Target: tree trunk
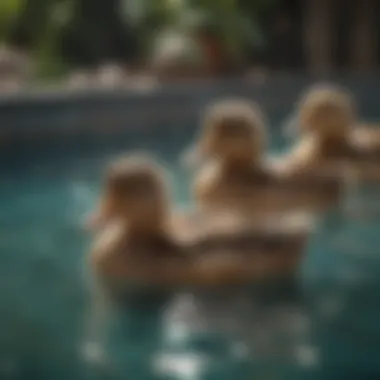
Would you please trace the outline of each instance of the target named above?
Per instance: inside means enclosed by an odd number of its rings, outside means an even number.
[[[376,66],[376,50],[377,46],[376,35],[376,0],[362,0],[360,1],[355,1],[355,9],[353,13],[354,19],[353,21],[350,48],[350,65],[352,69],[362,71],[368,71],[372,69]]]
[[[314,73],[327,73],[331,71],[333,67],[333,58],[334,34],[332,29],[333,25],[334,0],[306,0],[304,3],[303,15],[304,27],[304,49],[306,61],[309,70]]]

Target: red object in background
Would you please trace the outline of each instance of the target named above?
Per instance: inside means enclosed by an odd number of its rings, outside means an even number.
[[[225,71],[226,67],[226,56],[222,44],[216,36],[209,33],[200,32],[197,39],[202,49],[203,53],[206,58],[207,68],[210,74],[215,75],[220,75]]]

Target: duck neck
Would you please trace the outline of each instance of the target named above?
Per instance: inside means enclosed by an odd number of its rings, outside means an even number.
[[[146,216],[138,218],[129,219],[128,223],[128,227],[129,233],[133,235],[133,236],[147,238],[164,236],[166,233],[166,218],[161,216],[153,215],[149,215],[151,216]]]
[[[320,153],[327,156],[339,154],[339,152],[343,152],[347,148],[348,144],[348,137],[346,136],[340,136],[342,135],[335,136],[331,135],[333,136],[318,136],[317,139],[317,146]]]
[[[230,159],[232,158],[228,158],[224,159],[220,160],[222,166],[226,171],[233,172],[239,172],[249,170],[250,172],[255,171],[260,171],[261,167],[261,163],[257,160],[244,158],[238,158]]]

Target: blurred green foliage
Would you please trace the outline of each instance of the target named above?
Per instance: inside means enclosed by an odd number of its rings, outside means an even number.
[[[123,0],[124,8],[131,21],[139,27],[139,33],[143,38],[143,46],[147,46],[149,51],[150,43],[160,30],[169,28],[180,33],[190,33],[198,28],[209,28],[222,42],[232,60],[239,61],[244,60],[246,52],[253,48],[262,48],[265,44],[265,33],[263,27],[259,21],[263,15],[274,8],[278,4],[278,0],[160,0]]]
[[[11,25],[19,13],[21,8],[21,4],[23,0],[1,0],[0,3],[0,42],[6,42],[8,32]]]
[[[212,30],[221,40],[230,56],[237,61],[243,60],[248,47],[261,47],[265,42],[265,34],[260,23],[262,16],[276,5],[277,0],[0,0],[0,37],[2,41],[25,48],[36,57],[39,75],[48,77],[60,74],[70,67],[81,65],[87,65],[102,59],[113,59],[130,60],[132,55],[141,59],[148,54],[154,37],[161,31],[169,29],[191,34],[196,28],[206,27]],[[128,54],[116,54],[117,51],[129,50]]]

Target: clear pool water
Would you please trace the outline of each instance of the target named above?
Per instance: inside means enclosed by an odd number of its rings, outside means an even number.
[[[217,294],[193,293],[158,296],[131,303],[124,312],[122,320],[123,328],[108,357],[89,361],[83,355],[83,327],[88,301],[83,272],[85,253],[90,240],[81,227],[82,222],[95,203],[100,187],[101,174],[106,162],[115,155],[130,148],[145,148],[157,153],[175,175],[175,192],[177,203],[184,205],[188,199],[188,175],[175,164],[180,150],[186,146],[189,136],[185,136],[169,146],[163,139],[133,141],[125,137],[111,143],[84,143],[71,146],[52,145],[46,150],[21,150],[4,154],[0,182],[0,336],[0,379],[131,379],[135,380],[162,379],[239,379],[377,379],[380,373],[380,279],[380,259],[374,249],[363,255],[356,250],[332,249],[328,242],[334,229],[334,236],[342,232],[339,219],[332,222],[306,257],[303,280],[298,284],[278,284],[264,289],[224,290]],[[376,238],[368,245],[376,244]]]

